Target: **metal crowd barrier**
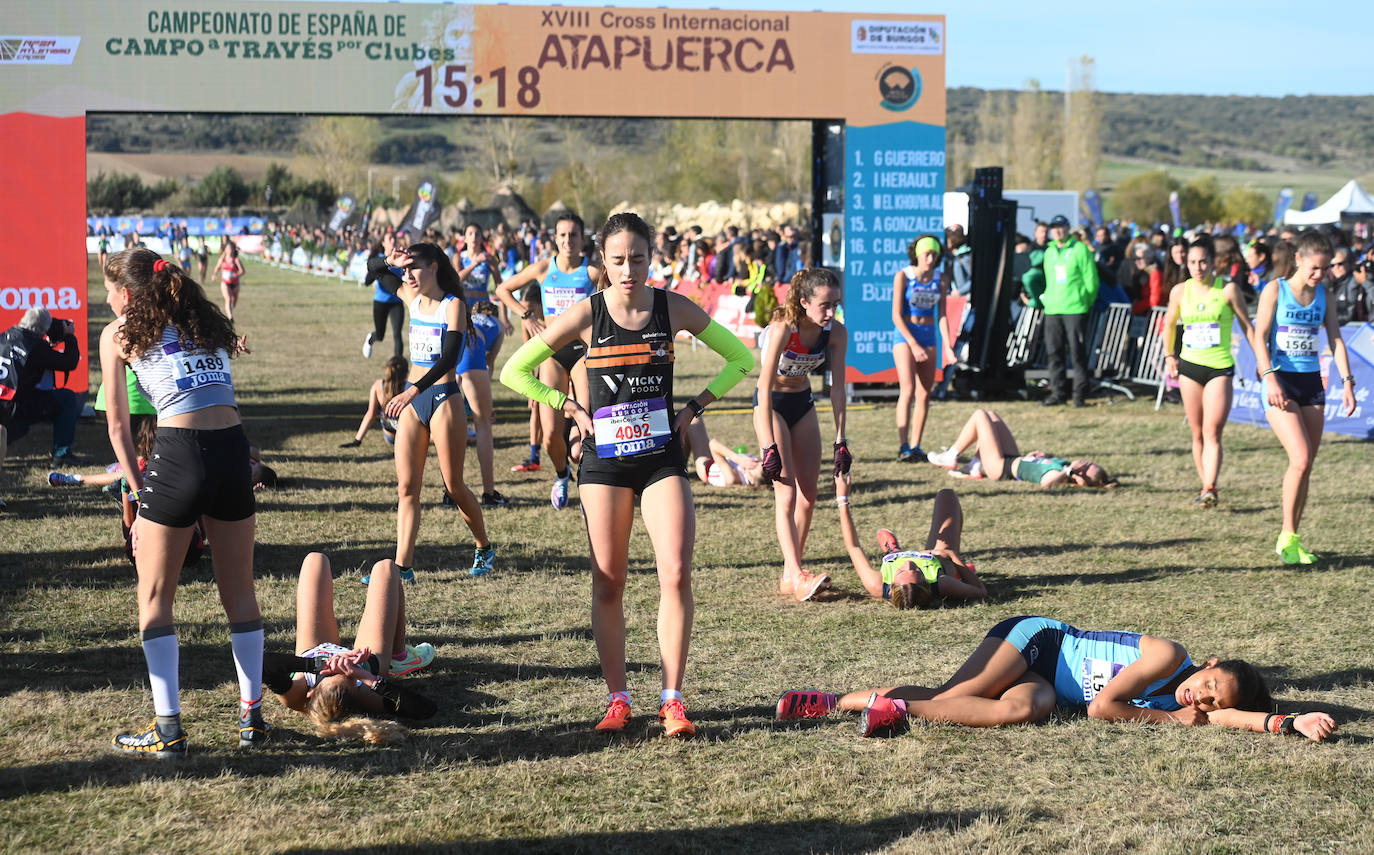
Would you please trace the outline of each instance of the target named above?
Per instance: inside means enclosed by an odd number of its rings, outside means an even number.
[[[1161,404],[1164,387],[1163,359],[1164,353],[1163,319],[1166,307],[1153,307],[1149,314],[1138,318],[1132,315],[1130,303],[1114,303],[1101,310],[1094,309],[1088,320],[1088,347],[1090,370],[1099,388],[1122,394],[1134,401],[1135,395],[1126,384],[1156,387],[1156,409]],[[1008,366],[1042,373],[1046,364],[1043,337],[1043,310],[1024,307],[1008,337],[1007,350]],[[1068,368],[1072,369],[1071,355]]]

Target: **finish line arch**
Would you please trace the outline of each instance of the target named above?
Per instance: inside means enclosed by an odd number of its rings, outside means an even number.
[[[851,339],[848,382],[892,380],[890,281],[914,233],[942,228],[945,175],[945,29],[943,16],[550,6],[210,1],[189,10],[165,0],[69,0],[9,8],[0,42],[0,162],[4,163],[7,204],[0,211],[0,330],[13,325],[31,302],[77,320],[82,342],[86,336],[86,114],[90,112],[214,112],[780,119],[813,121],[813,254],[842,274]],[[68,385],[86,388],[86,353]]]

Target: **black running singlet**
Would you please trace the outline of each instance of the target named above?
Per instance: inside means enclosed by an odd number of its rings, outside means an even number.
[[[666,292],[655,289],[650,319],[642,330],[626,330],[614,322],[606,306],[604,291],[591,295],[592,335],[586,354],[590,407],[595,429],[594,443],[590,444],[597,458],[608,459],[656,454],[661,453],[670,441],[674,410],[672,397],[674,345]]]

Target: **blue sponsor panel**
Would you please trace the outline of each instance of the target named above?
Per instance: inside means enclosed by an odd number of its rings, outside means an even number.
[[[892,324],[892,287],[894,275],[909,263],[906,246],[917,236],[929,232],[943,240],[943,196],[945,188],[945,127],[915,122],[901,122],[869,127],[846,128],[846,192],[843,242],[845,269],[844,319],[849,332],[847,363],[859,376],[850,375],[850,380],[896,380],[891,353],[895,331]]]
[[[1347,418],[1342,411],[1343,385],[1331,353],[1324,328],[1320,329],[1318,346],[1323,374],[1326,382],[1325,431],[1368,439],[1374,437],[1374,412],[1369,403],[1370,390],[1374,387],[1374,324],[1349,324],[1341,328],[1356,383],[1356,410]],[[1256,360],[1253,352],[1249,346],[1237,346],[1236,342],[1243,339],[1237,323],[1233,330],[1232,345],[1236,366],[1232,406],[1228,421],[1268,427],[1264,412],[1263,384],[1259,378]]]
[[[92,234],[98,234],[103,228],[108,234],[121,235],[136,231],[139,235],[167,235],[174,224],[185,228],[190,236],[261,234],[264,228],[264,220],[259,217],[235,217],[225,218],[203,217],[123,217],[87,217],[88,230]]]

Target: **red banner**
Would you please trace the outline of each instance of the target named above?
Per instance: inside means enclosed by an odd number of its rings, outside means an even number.
[[[85,117],[57,118],[24,113],[0,114],[0,161],[6,164],[5,204],[0,207],[0,331],[16,325],[27,309],[38,305],[48,309],[54,317],[73,320],[82,350],[80,366],[66,378],[64,386],[79,392],[88,389],[87,304],[87,256],[84,233],[78,225],[85,220],[86,138]]]

